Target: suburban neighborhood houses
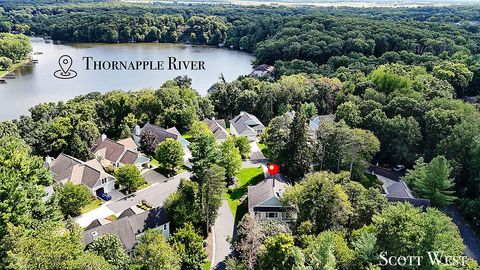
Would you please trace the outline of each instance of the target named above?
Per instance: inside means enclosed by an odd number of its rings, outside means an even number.
[[[0,270],[480,270],[480,6],[473,1],[431,0],[416,2],[404,0],[340,1],[206,1],[82,0],[0,0],[0,207]]]

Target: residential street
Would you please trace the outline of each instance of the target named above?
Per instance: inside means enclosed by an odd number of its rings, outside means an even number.
[[[233,238],[234,224],[234,218],[228,205],[227,201],[224,199],[221,206],[219,210],[219,214],[213,228],[215,233],[215,256],[212,263],[212,269],[220,269],[224,270],[225,266],[223,262],[228,255],[232,252],[229,240]]]
[[[154,207],[161,206],[169,194],[176,191],[180,182],[180,179],[190,177],[190,172],[185,172],[171,178],[166,182],[167,178],[153,171],[144,172],[144,176],[148,182],[153,184],[149,187],[141,190],[130,196],[126,196],[115,201],[111,201],[106,203],[100,207],[75,218],[75,220],[80,226],[85,227],[89,225],[93,220],[106,217],[113,214],[118,215],[126,209],[136,205],[142,200],[146,200],[148,202]]]
[[[480,242],[472,230],[460,214],[456,210],[451,207],[446,207],[445,211],[452,219],[459,229],[461,235],[464,241],[466,248],[466,255],[477,260],[480,264]]]

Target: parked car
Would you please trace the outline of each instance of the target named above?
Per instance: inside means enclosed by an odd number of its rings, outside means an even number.
[[[403,165],[395,165],[393,168],[393,170],[397,172],[401,172],[405,171],[405,166]]]
[[[105,201],[108,201],[112,199],[112,197],[107,193],[102,192],[104,191],[97,191],[97,196]]]

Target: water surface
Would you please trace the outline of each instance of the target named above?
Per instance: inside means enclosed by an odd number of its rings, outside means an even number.
[[[186,75],[192,78],[192,87],[204,96],[212,84],[218,81],[219,77],[222,73],[227,81],[235,80],[238,76],[251,73],[252,56],[246,53],[220,48],[174,44],[66,44],[56,45],[52,43],[46,43],[40,38],[32,38],[33,51],[44,53],[32,56],[40,62],[33,66],[22,67],[16,71],[16,79],[8,79],[6,84],[0,84],[0,121],[16,118],[22,114],[27,114],[30,107],[42,102],[67,100],[76,96],[94,91],[105,92],[117,89],[126,90],[136,90],[146,88],[157,88],[166,81],[181,75]],[[148,71],[124,70],[85,70],[86,64],[82,57],[92,57],[96,60],[119,61],[164,61],[168,62],[168,57],[174,57],[178,60],[199,60],[205,62],[205,70],[184,70],[180,71],[166,70]],[[61,55],[70,55],[73,60],[72,69],[78,73],[77,77],[67,80],[58,79],[53,75],[55,71],[60,69],[58,60]]]

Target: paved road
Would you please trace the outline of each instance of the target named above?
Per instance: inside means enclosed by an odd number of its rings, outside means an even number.
[[[456,210],[451,207],[446,207],[445,211],[452,219],[459,229],[461,235],[463,239],[466,246],[466,255],[476,260],[480,264],[480,242],[472,230],[460,214]]]
[[[213,227],[215,235],[215,256],[212,265],[212,269],[218,269],[222,270],[225,269],[224,261],[232,252],[229,240],[231,240],[233,236],[234,226],[234,218],[228,205],[227,201],[224,199],[221,206],[219,210],[219,214]]]
[[[259,162],[266,162],[267,160],[266,158],[261,151],[256,142],[252,142],[250,143],[251,147],[250,158],[252,162],[252,163]]]
[[[92,221],[96,219],[105,218],[116,213],[110,210],[107,206],[103,205],[98,208],[81,215],[75,218],[74,217],[75,222],[81,226],[82,227],[87,227]]]
[[[187,178],[187,174],[185,177],[180,177],[178,175],[164,183],[155,183],[151,186],[143,190],[141,190],[133,194],[108,205],[106,206],[115,213],[120,213],[126,209],[130,207],[138,204],[141,200],[145,200],[149,203],[154,207],[161,206],[166,198],[172,193],[176,191],[180,182],[180,178]]]

